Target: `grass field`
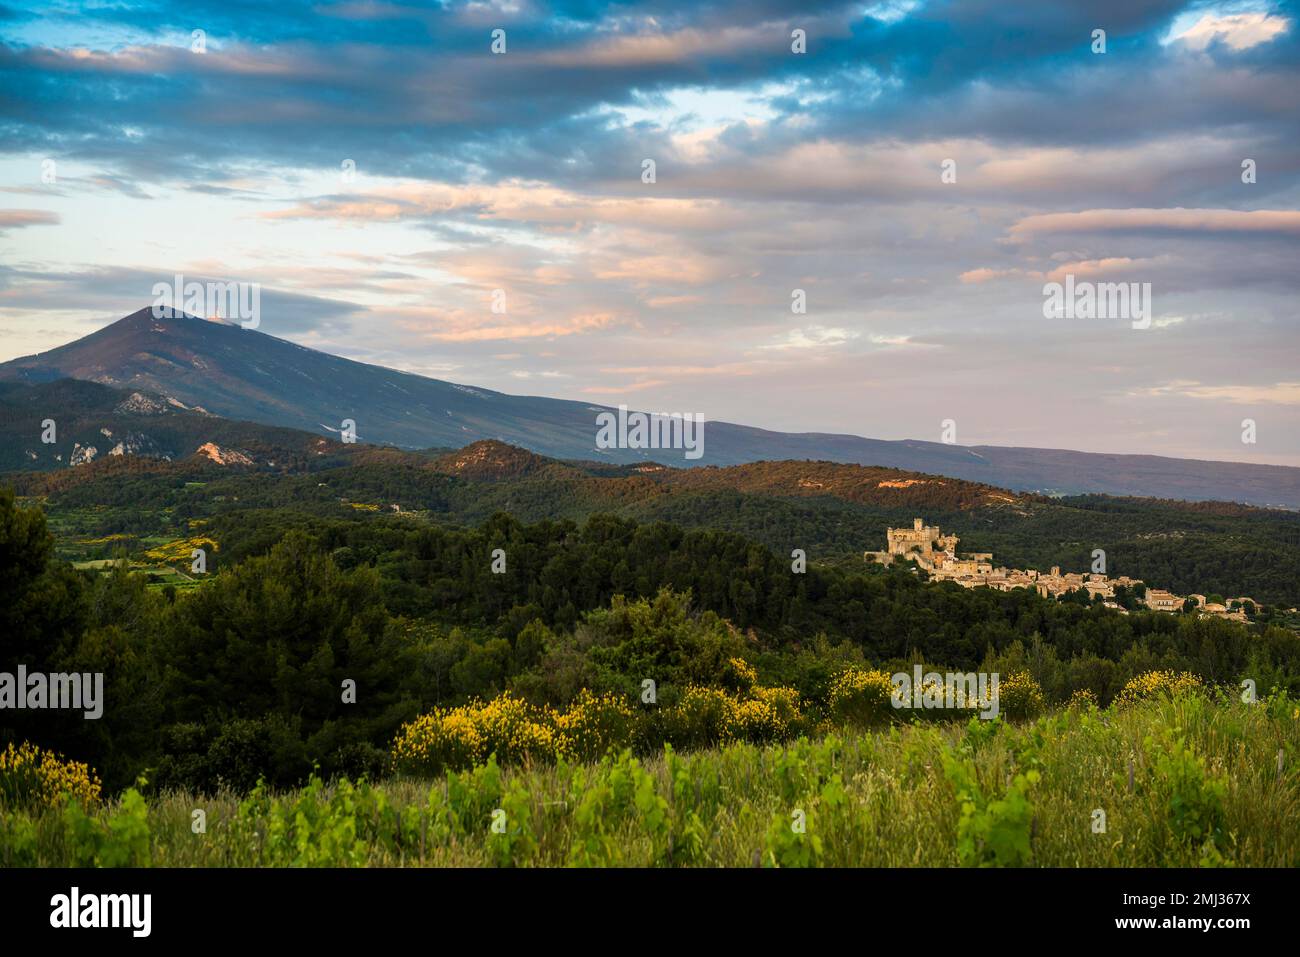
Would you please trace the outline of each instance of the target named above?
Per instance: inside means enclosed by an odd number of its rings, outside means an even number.
[[[681,755],[670,752],[639,761],[628,753],[598,763],[499,768],[495,762],[433,780],[394,778],[375,784],[314,781],[296,792],[212,795],[160,794],[147,801],[134,791],[83,812],[78,804],[0,811],[0,864],[7,866],[584,866],[1234,866],[1300,866],[1300,777],[1294,761],[1300,739],[1300,711],[1294,701],[1276,697],[1253,705],[1196,694],[1102,710],[1087,706],[1058,711],[1028,723],[911,724],[763,747],[741,744]]]
[[[168,565],[133,563],[125,559],[99,559],[74,562],[73,567],[79,570],[93,570],[106,574],[111,572],[116,566],[123,565],[133,572],[144,574],[148,579],[148,588],[159,589],[170,586],[178,590],[186,590],[200,587],[203,583],[201,579],[194,577]]]

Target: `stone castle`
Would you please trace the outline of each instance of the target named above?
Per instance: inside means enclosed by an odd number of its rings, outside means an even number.
[[[1084,589],[1090,597],[1100,596],[1106,606],[1124,611],[1113,599],[1117,587],[1135,588],[1144,584],[1139,580],[1124,576],[1110,577],[1101,573],[1062,573],[1058,565],[1045,574],[1033,569],[1018,569],[994,565],[992,553],[957,554],[958,535],[944,535],[939,527],[925,525],[921,518],[915,518],[911,528],[886,528],[887,547],[885,551],[866,551],[864,559],[885,564],[913,561],[935,581],[953,581],[966,588],[987,587],[1002,591],[1018,588],[1034,588],[1045,597],[1058,597],[1068,592]],[[1146,589],[1144,603],[1153,610],[1172,612],[1182,611],[1189,598],[1201,612],[1246,622],[1245,606],[1255,603],[1245,596],[1222,603],[1208,603],[1204,595],[1179,596],[1163,590]]]

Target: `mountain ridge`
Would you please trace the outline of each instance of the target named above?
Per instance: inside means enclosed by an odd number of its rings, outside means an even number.
[[[187,406],[229,418],[304,430],[337,438],[348,419],[355,421],[357,439],[407,448],[459,448],[481,439],[494,439],[550,458],[680,466],[734,465],[763,460],[821,460],[924,472],[1015,490],[1051,494],[1099,494],[1191,500],[1215,500],[1300,509],[1300,469],[1284,466],[1002,446],[969,447],[917,440],[882,440],[844,434],[811,432],[785,433],[720,421],[707,421],[703,458],[690,462],[673,450],[595,449],[596,413],[613,409],[582,401],[512,395],[395,370],[321,352],[256,331],[180,314],[155,318],[147,307],[73,342],[45,352],[0,363],[0,379],[38,383],[66,377],[162,395]]]

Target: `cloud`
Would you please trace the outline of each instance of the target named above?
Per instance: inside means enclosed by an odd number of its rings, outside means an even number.
[[[722,260],[709,261],[698,257],[662,255],[622,257],[608,266],[597,265],[592,271],[598,279],[619,279],[631,281],[634,285],[653,285],[661,288],[665,285],[700,285],[720,278],[728,273],[728,265]]]
[[[1041,278],[1041,273],[1028,271],[1018,268],[995,269],[984,267],[963,271],[959,276],[959,281],[965,284],[980,284],[1008,278]]]
[[[770,54],[788,46],[788,35],[766,25],[734,26],[721,29],[704,30],[691,28],[662,32],[655,32],[594,38],[586,43],[545,53],[537,58],[541,65],[562,68],[636,68],[685,64],[707,58],[737,58],[765,53]]]
[[[665,408],[700,408],[752,425],[933,437],[935,423],[960,411],[987,441],[1240,457],[1234,431],[1210,423],[1233,403],[1224,395],[1170,393],[1158,402],[1123,402],[1153,382],[1280,383],[1291,382],[1300,276],[1294,268],[1300,184],[1300,42],[1290,14],[1240,17],[1254,8],[1158,0],[1047,4],[807,1],[751,0],[410,5],[382,0],[252,6],[195,0],[182,6],[125,2],[53,7],[0,24],[0,188],[57,216],[47,229],[0,228],[0,319],[27,352],[49,347],[144,305],[156,269],[262,282],[264,328],[312,346],[509,391],[522,381],[560,396],[630,392]],[[1041,282],[1063,274],[1152,280],[1161,335],[1042,321]],[[1300,414],[1274,402],[1269,455],[1300,458]],[[43,158],[58,159],[58,188],[38,184]],[[1108,54],[1093,55],[1088,40],[1094,26],[1107,29]],[[490,54],[489,30],[507,29],[509,53]],[[806,290],[809,314],[791,319],[792,289]],[[208,53],[189,52],[193,26],[208,30]],[[808,53],[790,52],[792,27],[807,29]],[[507,291],[509,314],[490,312],[494,289]],[[640,182],[642,159],[656,159],[658,182]],[[1258,183],[1242,184],[1240,163],[1257,160]],[[957,182],[940,181],[940,163],[956,160]],[[339,181],[344,159],[356,161],[355,181]]]
[[[409,182],[387,183],[354,193],[318,197],[258,215],[267,220],[329,220],[361,222],[437,221],[451,218],[486,226],[506,222],[543,226],[560,225],[569,228],[597,223],[626,224],[689,230],[735,223],[735,214],[717,201],[683,199],[661,196],[625,197],[591,196],[538,181],[509,179],[493,184],[460,185],[444,182]]]
[[[781,342],[762,346],[759,348],[771,350],[804,350],[838,346],[858,338],[858,333],[842,328],[835,327],[829,328],[816,325],[812,325],[804,328],[790,330]]]
[[[877,334],[870,336],[869,341],[874,345],[899,349],[904,348],[914,349],[923,348],[935,348],[937,344],[919,342],[909,335],[881,335]]]
[[[755,370],[753,366],[745,363],[728,363],[709,365],[679,365],[661,364],[650,366],[605,367],[600,370],[602,374],[609,374],[639,376],[651,375],[676,377],[693,376],[745,376],[753,374]]]
[[[71,309],[89,313],[100,324],[114,321],[154,302],[153,286],[159,282],[172,286],[177,272],[181,273],[185,282],[259,282],[262,320],[258,330],[273,335],[344,333],[365,310],[356,303],[295,291],[260,281],[256,275],[233,276],[196,269],[169,270],[85,265],[63,271],[24,268],[0,272],[0,307],[32,314],[48,313],[59,314]]]
[[[54,212],[43,210],[15,209],[0,209],[0,233],[13,229],[39,225],[58,225],[61,221],[60,217]]]
[[[1174,260],[1170,255],[1148,257],[1113,257],[1067,262],[1054,268],[1041,276],[1047,282],[1064,282],[1066,275],[1073,275],[1076,280],[1092,280],[1100,278],[1131,276],[1150,276],[1155,270],[1171,264]]]
[[[1208,385],[1193,381],[1173,381],[1162,385],[1134,391],[1132,395],[1152,397],[1184,396],[1199,399],[1222,401],[1242,405],[1272,404],[1291,406],[1300,406],[1300,382],[1288,381],[1265,384],[1246,384]]]
[[[543,370],[535,372],[526,370],[514,370],[509,374],[514,378],[522,379],[541,378],[571,378],[570,374],[552,370]]]
[[[1290,19],[1265,12],[1251,12],[1238,14],[1220,15],[1208,12],[1186,30],[1172,38],[1191,49],[1204,50],[1213,43],[1222,42],[1234,51],[1238,51],[1271,41],[1288,30],[1290,26]]]
[[[617,318],[610,314],[578,314],[559,321],[521,322],[474,318],[462,315],[413,315],[408,311],[400,316],[399,325],[428,339],[446,342],[493,342],[501,340],[515,340],[572,336],[604,330],[617,322]]]
[[[591,386],[585,387],[580,390],[583,394],[598,395],[617,395],[660,387],[668,384],[668,380],[656,379],[632,383],[628,383],[612,386]]]
[[[1174,232],[1196,234],[1227,234],[1300,236],[1300,210],[1170,209],[1131,208],[1127,209],[1098,209],[1067,213],[1036,214],[1020,219],[1007,231],[1012,241],[1023,241],[1038,234],[1100,233],[1109,232]]]

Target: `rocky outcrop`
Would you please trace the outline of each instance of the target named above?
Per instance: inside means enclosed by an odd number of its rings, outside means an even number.
[[[196,454],[204,456],[216,464],[225,466],[234,465],[251,466],[255,464],[251,458],[241,452],[231,449],[224,449],[211,441],[202,445],[196,450]]]

